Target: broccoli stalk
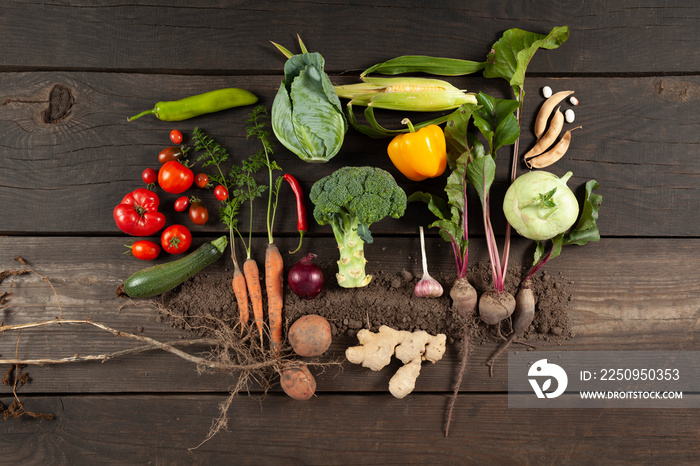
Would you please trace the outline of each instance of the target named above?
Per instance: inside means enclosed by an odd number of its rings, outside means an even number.
[[[368,226],[388,216],[395,218],[401,217],[405,211],[407,200],[406,194],[397,184],[391,174],[384,170],[373,167],[343,167],[315,183],[312,187],[309,197],[315,206],[313,215],[319,225],[331,225],[340,253],[337,277],[338,284],[344,288],[363,287],[370,283],[372,276],[365,273],[364,244],[374,241]]]
[[[332,227],[338,246],[340,257],[338,261],[338,272],[336,276],[339,284],[344,287],[362,287],[368,285],[373,276],[365,274],[365,265],[367,261],[364,256],[364,245],[365,243],[358,233],[359,224],[356,217],[345,210],[345,212],[340,212],[334,216],[330,223]],[[370,236],[369,243],[373,242]]]

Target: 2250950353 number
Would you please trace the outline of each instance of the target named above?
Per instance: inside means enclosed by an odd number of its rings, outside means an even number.
[[[648,380],[671,381],[671,380],[676,381],[680,379],[680,373],[678,369],[638,369],[602,369],[600,372],[601,375],[599,380],[604,381],[635,381],[639,380],[644,381]]]

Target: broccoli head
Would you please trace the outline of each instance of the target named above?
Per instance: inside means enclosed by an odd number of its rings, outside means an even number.
[[[343,167],[316,182],[311,189],[309,198],[314,205],[313,215],[319,225],[331,224],[340,252],[337,277],[339,285],[346,288],[367,286],[373,276],[365,274],[364,243],[371,243],[373,239],[369,229],[370,225],[388,216],[395,218],[401,217],[406,209],[407,197],[404,191],[399,187],[391,174],[384,170],[373,167]]]

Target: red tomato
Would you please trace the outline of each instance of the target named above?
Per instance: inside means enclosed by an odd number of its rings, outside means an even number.
[[[194,179],[194,183],[197,187],[202,188],[206,188],[208,183],[209,183],[209,176],[203,173],[197,173]]]
[[[226,200],[228,197],[228,191],[225,186],[219,185],[214,189],[214,194],[217,200],[222,201]]]
[[[209,217],[208,210],[201,202],[197,201],[191,203],[189,210],[189,216],[192,222],[198,225],[203,225],[207,222]]]
[[[161,236],[161,244],[165,251],[171,254],[178,254],[186,252],[190,248],[192,239],[191,236],[191,232],[183,225],[176,224],[169,227],[164,230]]]
[[[172,160],[179,160],[184,157],[184,153],[180,146],[172,146],[164,149],[159,153],[158,158],[159,162],[162,164]]]
[[[183,212],[189,208],[190,202],[189,198],[186,196],[182,196],[175,201],[174,205],[174,209],[178,212]]]
[[[172,194],[179,194],[185,191],[191,187],[193,183],[194,177],[192,170],[186,167],[178,161],[169,161],[162,165],[158,174],[158,183],[163,190]]]
[[[180,131],[176,130],[172,130],[170,133],[170,137],[171,141],[175,144],[179,144],[182,142],[183,138],[182,134]]]
[[[161,251],[161,247],[153,241],[145,240],[140,240],[135,242],[130,246],[130,250],[134,257],[141,260],[152,260],[158,257]]]
[[[164,227],[166,222],[165,215],[158,211],[159,203],[159,198],[156,193],[144,188],[139,188],[125,196],[120,203],[114,208],[113,217],[118,228],[125,233],[134,236],[149,236],[155,233]]]
[[[152,168],[146,168],[142,173],[142,180],[147,184],[152,184],[156,182],[157,180],[157,172]]]

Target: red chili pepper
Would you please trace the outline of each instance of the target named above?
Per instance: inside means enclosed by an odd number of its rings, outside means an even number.
[[[300,234],[300,241],[298,247],[293,251],[288,252],[292,254],[298,251],[301,247],[304,233],[308,230],[307,215],[303,191],[298,181],[290,174],[285,174],[284,178],[289,184],[296,198],[297,220],[297,228]]]

